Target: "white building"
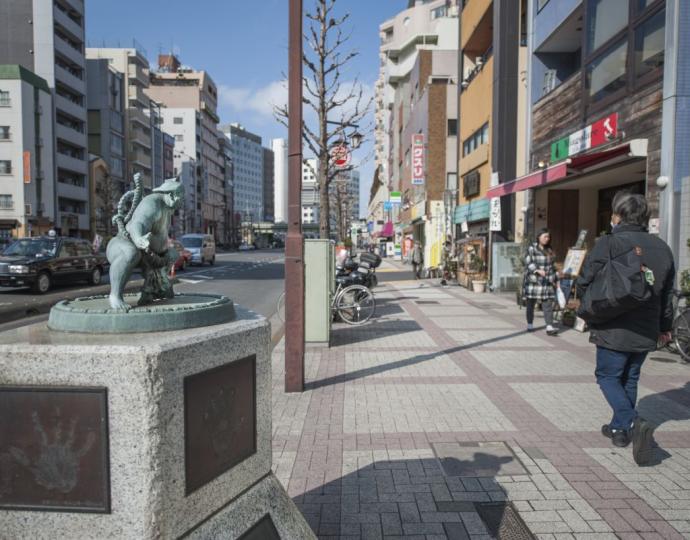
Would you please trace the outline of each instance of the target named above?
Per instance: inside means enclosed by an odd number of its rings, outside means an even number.
[[[19,65],[0,65],[0,245],[11,238],[44,234],[51,228],[55,219],[54,145],[53,141],[52,102],[51,92],[46,81]]]
[[[274,215],[275,223],[288,222],[288,149],[287,140],[283,138],[271,140],[271,147],[274,153]]]
[[[240,124],[234,123],[220,128],[225,134],[230,142],[234,171],[234,198],[235,212],[239,213],[243,222],[259,222],[263,220],[264,213],[263,208],[263,186],[264,182],[263,171],[263,163],[264,155],[261,137],[248,131]]]
[[[63,234],[88,236],[89,232],[89,197],[88,172],[86,86],[84,46],[84,0],[26,0],[2,2],[2,20],[3,30],[0,34],[0,64],[18,64],[44,79],[54,94],[53,109],[44,112],[54,117],[55,182],[56,195],[52,202],[45,199],[44,205],[55,204],[55,225],[61,229]]]
[[[307,159],[302,165],[302,189],[301,193],[302,221],[303,224],[319,224],[319,193],[317,177],[318,169],[318,159]]]

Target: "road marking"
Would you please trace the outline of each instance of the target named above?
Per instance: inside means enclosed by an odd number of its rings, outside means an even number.
[[[196,274],[196,277],[199,278],[206,280],[210,280],[214,279],[213,277],[199,274]]]
[[[196,284],[201,283],[204,281],[202,280],[194,280],[182,278],[178,278],[179,282],[187,284]]]

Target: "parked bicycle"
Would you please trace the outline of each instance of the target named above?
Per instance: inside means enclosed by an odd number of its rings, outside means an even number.
[[[376,301],[374,295],[370,289],[363,285],[356,284],[346,285],[339,281],[331,300],[331,313],[337,318],[348,324],[356,326],[364,324],[371,319],[375,312],[376,306]],[[277,308],[277,313],[281,321],[285,322],[285,299],[286,295],[284,291],[278,299]]]
[[[684,362],[690,363],[690,303],[688,300],[690,293],[674,290],[674,312],[675,316],[671,332],[672,334],[672,340],[668,343],[660,347],[680,355]],[[686,303],[681,306],[682,300]]]

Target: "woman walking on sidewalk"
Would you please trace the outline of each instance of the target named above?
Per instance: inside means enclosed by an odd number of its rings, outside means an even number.
[[[524,296],[526,300],[527,328],[529,332],[533,330],[534,315],[536,304],[541,302],[545,320],[547,325],[546,331],[550,336],[559,333],[553,325],[553,309],[558,283],[558,276],[555,265],[555,255],[551,246],[551,238],[548,229],[541,229],[537,235],[537,241],[529,246],[525,260]]]

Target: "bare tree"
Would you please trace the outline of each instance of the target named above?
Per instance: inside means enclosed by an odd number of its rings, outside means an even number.
[[[317,126],[311,126],[305,121],[303,127],[303,138],[309,149],[319,161],[317,175],[319,190],[319,225],[321,238],[330,238],[330,184],[341,171],[331,163],[329,151],[333,145],[346,140],[348,135],[368,116],[373,103],[373,97],[367,97],[363,86],[357,77],[351,82],[344,81],[343,70],[360,53],[347,48],[352,35],[351,31],[344,31],[350,15],[346,13],[338,18],[334,13],[337,0],[314,0],[315,4],[313,11],[307,12],[306,17],[311,21],[305,36],[308,46],[303,57],[305,72],[303,79],[304,91],[303,104],[316,113]],[[288,106],[276,107],[276,116],[279,122],[287,126]],[[372,131],[364,128],[365,133]]]

